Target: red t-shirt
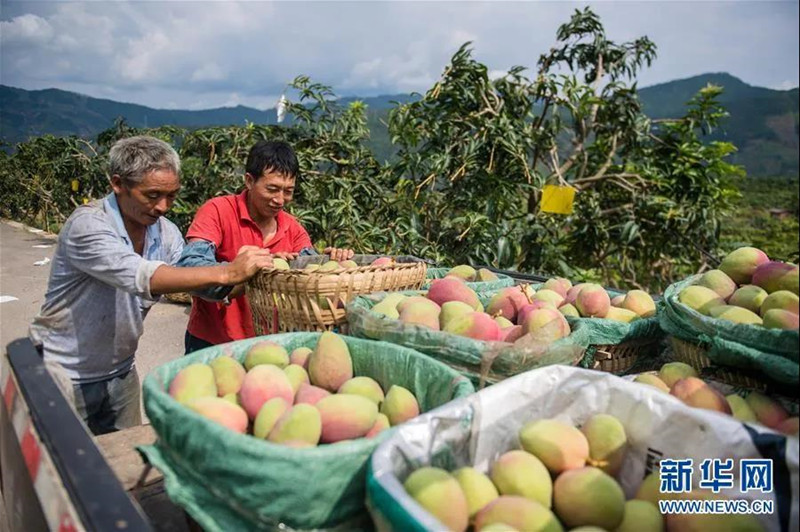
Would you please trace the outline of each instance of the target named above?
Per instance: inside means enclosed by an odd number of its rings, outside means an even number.
[[[246,189],[242,194],[219,197],[210,200],[200,207],[186,235],[187,239],[199,238],[213,243],[216,247],[216,261],[233,261],[242,246],[249,245],[268,248],[273,252],[297,252],[312,245],[307,232],[294,217],[281,210],[276,217],[277,229],[273,238],[264,245],[261,231],[248,212],[246,203],[247,193]],[[221,302],[211,302],[194,296],[187,328],[190,334],[214,344],[218,344],[255,336],[251,308],[245,295],[235,298],[228,307]]]

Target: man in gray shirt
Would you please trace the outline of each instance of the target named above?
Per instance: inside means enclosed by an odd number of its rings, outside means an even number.
[[[170,208],[180,189],[180,161],[174,149],[162,140],[143,136],[120,140],[109,150],[112,193],[104,198],[77,208],[66,221],[59,235],[43,307],[30,328],[30,336],[47,361],[58,363],[72,380],[76,410],[94,434],[101,434],[141,424],[139,379],[133,362],[147,312],[162,294],[197,290],[222,285],[234,285],[247,280],[261,269],[272,265],[269,250],[245,246],[232,262],[216,266],[185,268],[174,267],[183,250],[183,238],[177,227],[163,216]]]

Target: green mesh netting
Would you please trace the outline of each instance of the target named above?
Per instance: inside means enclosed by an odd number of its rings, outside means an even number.
[[[482,281],[466,282],[465,284],[475,291],[495,291],[505,287],[512,286],[514,285],[514,279],[504,274],[496,273],[499,279],[490,281]],[[451,268],[428,268],[427,271],[426,276],[428,280],[425,286],[429,286],[431,281],[437,279],[444,278]]]
[[[181,368],[230,354],[242,362],[250,345],[266,337],[260,337],[207,348],[157,368],[144,380],[144,404],[149,419],[159,438],[156,444],[139,448],[149,461],[163,473],[166,489],[171,499],[186,510],[206,531],[319,529],[368,530],[373,528],[364,506],[366,463],[374,448],[395,429],[385,431],[375,438],[349,441],[303,449],[294,449],[230,431],[200,416],[172,399],[167,393],[168,385]],[[415,394],[423,412],[474,392],[472,383],[447,366],[402,346],[343,336],[350,350],[355,375],[373,377],[386,391],[392,383],[405,387]],[[275,335],[267,337],[290,351],[301,346],[313,348],[320,334],[310,332]]]
[[[371,312],[371,308],[385,297],[386,293],[380,292],[358,297],[347,305],[348,329],[350,335],[386,341],[411,348],[431,356],[458,370],[480,387],[487,383],[493,383],[528,370],[554,364],[575,365],[591,342],[587,332],[576,330],[567,337],[551,343],[542,342],[540,338],[549,335],[545,327],[537,336],[528,334],[513,344],[504,342],[481,341],[417,325],[411,325]],[[483,305],[487,305],[492,293],[483,292],[478,295]],[[422,291],[404,291],[404,295],[421,295]]]
[[[733,323],[723,319],[717,319],[704,315],[679,302],[678,296],[682,289],[696,282],[699,276],[692,277],[669,286],[664,295],[664,303],[660,318],[661,327],[668,333],[689,342],[708,346],[707,357],[716,364],[747,370],[756,370],[779,383],[796,385],[800,377],[798,361],[800,357],[800,336],[797,331],[770,329],[755,325]]]

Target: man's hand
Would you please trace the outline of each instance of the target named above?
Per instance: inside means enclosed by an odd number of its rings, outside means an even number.
[[[296,259],[299,255],[299,253],[283,252],[277,252],[272,254],[273,256],[274,257],[281,258],[285,260],[290,261]]]
[[[340,261],[347,260],[353,257],[355,253],[352,249],[328,247],[323,250],[324,254],[330,255],[331,260],[336,261]]]
[[[224,284],[233,285],[241,283],[249,279],[263,268],[269,268],[273,266],[272,257],[268,249],[262,249],[255,246],[244,246],[239,250],[235,260],[227,265],[228,273],[228,281]]]

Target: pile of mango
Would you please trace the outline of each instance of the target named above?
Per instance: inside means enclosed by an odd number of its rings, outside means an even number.
[[[254,344],[247,351],[243,366],[232,356],[221,356],[206,364],[199,363],[190,365],[181,370],[170,383],[169,393],[173,398],[199,414],[233,431],[293,447],[312,447],[322,443],[333,443],[365,437],[370,438],[391,426],[398,425],[420,414],[418,401],[410,390],[393,384],[385,394],[379,383],[368,376],[354,376],[352,359],[347,345],[341,337],[331,332],[323,332],[313,350],[302,346],[289,353],[282,345],[264,339]]]
[[[631,290],[626,293],[611,297],[603,287],[594,283],[581,283],[574,285],[567,279],[557,277],[547,280],[539,291],[532,296],[534,302],[539,301],[559,310],[563,315],[571,317],[596,318],[602,318],[627,323],[643,318],[653,317],[656,313],[655,302],[647,292],[640,290]]]
[[[657,505],[659,499],[683,497],[709,497],[712,493],[703,491],[680,495],[659,494],[659,475],[655,472],[644,479],[633,499],[627,500],[616,478],[622,468],[629,441],[623,423],[609,414],[594,414],[579,428],[555,419],[532,420],[521,428],[518,434],[521,449],[511,450],[499,456],[486,474],[469,466],[451,472],[433,467],[423,467],[412,472],[403,483],[406,492],[450,531],[463,532],[472,524],[474,531],[524,531],[601,530],[623,532],[644,532],[670,530],[762,530],[759,522],[751,515],[662,515]]]
[[[451,276],[459,278],[467,282],[481,282],[498,280],[498,276],[489,269],[483,268],[476,270],[471,266],[467,265],[459,265],[454,267],[447,272],[446,276]]]
[[[760,424],[788,435],[798,435],[800,428],[798,417],[791,417],[780,403],[758,392],[750,392],[744,397],[735,393],[726,396],[701,379],[693,366],[680,362],[671,362],[663,365],[658,372],[640,374],[634,380],[675,396],[689,406],[715,411],[730,415],[741,421]]]
[[[309,264],[302,270],[306,271],[331,272],[343,269],[350,269],[360,267],[354,260],[349,260],[339,261],[329,260],[322,264]],[[394,259],[390,257],[380,257],[372,261],[369,266],[388,266],[394,264]],[[273,269],[284,270],[292,269],[290,265],[285,259],[279,258],[273,258]]]
[[[694,284],[684,288],[677,296],[680,302],[705,315],[739,324],[749,324],[772,329],[798,330],[798,316],[800,304],[798,282],[798,265],[772,260],[762,251],[751,247],[742,247],[727,255],[717,269],[705,272]]]

